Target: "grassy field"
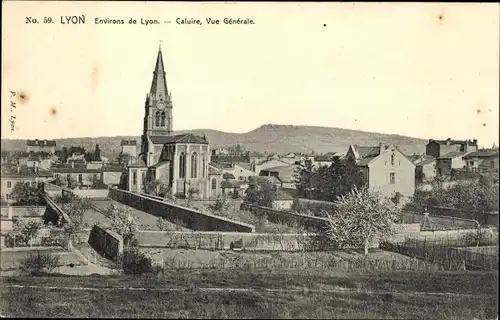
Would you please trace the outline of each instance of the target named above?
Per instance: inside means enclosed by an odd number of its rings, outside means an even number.
[[[59,276],[34,278],[22,277],[2,277],[1,302],[2,315],[21,317],[87,317],[222,318],[339,318],[474,319],[493,319],[497,316],[498,273],[474,272],[446,272],[424,273],[407,272],[338,274],[326,271],[308,273],[293,271],[267,272],[248,272],[240,270],[231,272],[217,270],[203,271],[170,271],[162,277],[97,276],[77,277]],[[25,286],[86,287],[83,291],[66,288],[15,287],[11,285]],[[253,288],[253,291],[231,291],[226,288]],[[142,287],[146,290],[124,290],[123,287]],[[185,288],[180,291],[166,291],[167,288]],[[223,288],[210,292],[202,288]],[[289,291],[269,291],[277,288],[285,288]],[[319,293],[312,290],[324,290]]]

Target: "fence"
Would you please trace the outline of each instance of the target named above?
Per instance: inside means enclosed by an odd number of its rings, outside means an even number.
[[[468,268],[486,270],[498,270],[498,256],[483,254],[445,246],[428,241],[409,238],[406,238],[404,242],[394,243],[385,242],[381,244],[381,248],[398,253],[418,258],[428,262],[441,264],[447,269]]]
[[[447,230],[468,229],[477,227],[478,222],[476,220],[460,218],[456,217],[449,216],[433,215],[428,215],[420,213],[412,212],[402,212],[402,219],[403,223],[420,223],[422,231]]]

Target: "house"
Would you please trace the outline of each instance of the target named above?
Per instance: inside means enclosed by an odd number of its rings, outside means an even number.
[[[268,184],[273,186],[277,188],[278,190],[281,186],[281,181],[277,178],[273,176],[251,176],[253,177],[249,177],[249,184],[251,185],[255,185],[259,186],[264,184]]]
[[[413,162],[416,166],[416,170],[415,174],[416,182],[420,182],[419,183],[433,180],[437,175],[437,162],[435,158],[431,156],[421,156]]]
[[[34,140],[27,140],[26,144],[27,148],[26,147],[26,152],[44,152],[52,154],[54,154],[56,149],[56,141],[54,140],[45,140],[47,139],[40,140],[36,139]]]
[[[333,159],[336,155],[336,153],[332,152],[331,153],[327,153],[323,155],[318,155],[314,156],[312,163],[315,168],[317,168],[323,166],[328,166],[332,163]]]
[[[295,189],[295,176],[300,166],[296,165],[292,165],[290,166],[278,166],[265,169],[260,171],[259,176],[271,176],[275,177],[279,180],[281,184],[281,188],[291,189]]]
[[[381,142],[378,147],[373,146],[365,147],[350,146],[346,155],[346,160],[350,161],[355,160],[357,165],[360,169],[363,182],[371,191],[378,191],[385,196],[393,199],[397,199],[401,203],[407,202],[409,198],[414,195],[415,187],[415,164],[409,159],[396,147],[392,145],[387,146]]]
[[[11,194],[15,185],[18,183],[28,183],[32,185],[36,185],[37,183],[51,180],[53,176],[51,171],[41,169],[37,168],[34,169],[30,167],[24,166],[2,166],[1,193],[1,199],[10,202],[13,200]]]
[[[241,197],[244,197],[246,191],[249,187],[249,183],[245,181],[235,180],[231,181],[223,181],[221,182],[221,186],[222,194],[230,195],[232,196],[237,195]]]
[[[74,162],[70,164],[53,165],[52,170],[55,179],[65,184],[70,185],[70,187],[80,187],[89,188],[100,180],[101,176],[101,169],[87,169],[86,164],[78,164]]]
[[[232,153],[229,150],[221,146],[218,147],[212,150],[212,156],[215,157],[221,155],[229,155]]]
[[[466,168],[471,171],[479,172],[483,173],[488,172],[498,172],[499,168],[499,150],[490,150],[488,151],[483,151],[473,152],[466,155],[463,158]]]
[[[121,146],[121,155],[128,155],[128,156],[133,158],[137,157],[137,141],[134,139],[122,139],[120,146]]]
[[[210,183],[210,188],[209,199],[216,199],[221,193],[222,173],[222,169],[217,164],[213,163],[209,163],[209,170],[208,175]]]
[[[120,184],[121,175],[122,175],[124,171],[124,167],[121,165],[115,165],[109,164],[99,168],[101,171],[101,175],[100,180],[105,184],[109,186],[111,186]]]
[[[438,157],[436,165],[437,171],[437,175],[444,176],[450,176],[452,171],[453,170],[462,169],[466,167],[466,163],[463,158],[469,153],[461,151],[454,151],[447,153]]]
[[[426,146],[426,155],[430,155],[437,159],[447,154],[454,152],[461,152],[465,153],[478,151],[478,144],[476,139],[472,140],[453,140],[449,138],[445,140],[438,140],[430,139]]]
[[[263,170],[265,170],[268,168],[270,168],[278,166],[289,166],[290,164],[279,159],[272,158],[259,163],[255,163],[251,164],[250,169],[252,171],[258,174]]]
[[[230,179],[236,179],[242,181],[248,181],[248,177],[252,176],[256,176],[258,174],[250,170],[251,165],[248,163],[235,163],[233,164],[224,164],[222,165],[223,169],[222,168],[224,175],[228,174],[227,175],[227,177],[232,176],[232,178],[226,178],[226,176],[223,176],[224,181],[225,180]]]

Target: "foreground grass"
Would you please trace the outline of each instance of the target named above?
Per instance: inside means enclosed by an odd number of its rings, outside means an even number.
[[[160,277],[101,276],[79,277],[60,276],[31,278],[27,277],[15,277],[3,278],[1,307],[4,316],[47,317],[101,317],[246,318],[357,318],[484,319],[494,319],[497,314],[497,293],[498,273],[482,272],[452,272],[418,273],[403,272],[352,274],[337,274],[312,270],[307,274],[291,270],[278,272],[210,271],[184,271],[171,271]],[[237,292],[225,291],[209,292],[197,290],[196,287],[257,288],[301,288],[331,290],[341,288],[357,289],[357,292],[333,292],[329,293],[301,292]],[[75,291],[59,289],[29,288],[12,288],[8,285],[22,285],[115,288],[117,290]],[[176,287],[191,288],[186,291],[159,292],[155,291],[125,291],[118,289],[125,287],[169,288]],[[457,293],[462,295],[426,295],[421,292]]]

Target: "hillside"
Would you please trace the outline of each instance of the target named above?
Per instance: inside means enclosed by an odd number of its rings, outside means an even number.
[[[298,152],[309,152],[313,151],[317,153],[336,152],[345,153],[349,144],[368,145],[376,145],[380,142],[398,145],[406,154],[423,153],[425,149],[426,140],[403,136],[376,133],[337,128],[306,126],[280,125],[268,124],[246,133],[230,133],[209,129],[202,129],[177,131],[173,134],[189,132],[200,135],[206,135],[212,147],[227,145],[228,146],[239,144],[246,150],[261,152],[277,153]],[[103,154],[109,157],[116,157],[120,149],[120,143],[122,139],[136,139],[140,145],[140,136],[117,136],[113,137],[89,137],[56,139],[58,149],[64,146],[78,145],[92,151],[98,142]],[[1,139],[1,150],[25,150],[25,140],[15,140]]]

